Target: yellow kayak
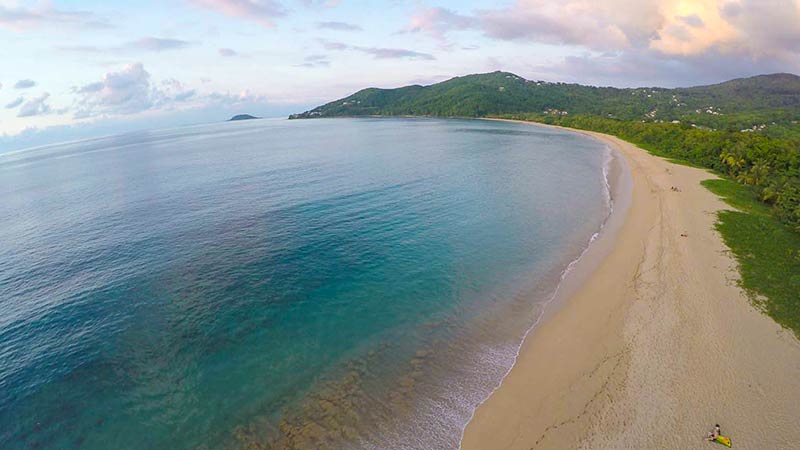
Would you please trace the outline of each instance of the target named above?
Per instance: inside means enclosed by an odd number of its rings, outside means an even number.
[[[719,436],[718,435],[715,441],[730,448],[731,446],[732,448],[732,443],[730,438],[723,436]]]

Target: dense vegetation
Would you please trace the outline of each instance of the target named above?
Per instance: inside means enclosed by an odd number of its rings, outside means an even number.
[[[306,118],[375,115],[405,115],[455,117],[490,117],[511,118],[597,131],[618,136],[656,154],[714,170],[725,178],[705,182],[706,187],[721,196],[739,211],[721,211],[717,228],[740,264],[741,282],[760,307],[780,324],[791,329],[800,336],[800,151],[800,77],[789,74],[774,74],[734,80],[715,85],[675,89],[653,88],[622,89],[526,80],[511,73],[496,72],[456,78],[429,86],[415,85],[397,89],[368,89],[289,118]]]
[[[748,129],[775,136],[800,135],[800,77],[789,74],[766,75],[730,81],[716,85],[674,89],[654,88],[621,89],[527,80],[511,73],[496,72],[455,78],[429,86],[414,85],[395,89],[370,88],[292,117],[297,118],[373,115],[424,115],[448,117],[482,117],[503,114],[526,113],[547,113],[551,115],[589,115],[629,121],[664,122],[678,121],[703,128],[736,131]]]
[[[800,291],[800,234],[792,232],[775,220],[771,215],[769,209],[757,200],[750,189],[729,179],[704,180],[703,185],[721,197],[737,210],[720,211],[717,227],[726,243],[738,260],[742,286],[752,295],[755,304],[781,325],[790,329],[800,338],[800,300],[797,295]]]

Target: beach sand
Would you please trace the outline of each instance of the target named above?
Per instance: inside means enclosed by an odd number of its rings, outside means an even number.
[[[584,132],[610,145],[627,163],[632,191],[626,200],[624,187],[614,187],[619,207],[616,219],[569,275],[559,294],[565,297],[545,321],[526,338],[515,365],[499,387],[479,408],[463,433],[463,450],[540,449],[714,449],[719,447],[702,439],[717,422],[738,449],[800,449],[800,342],[754,307],[737,284],[736,264],[714,227],[717,210],[730,208],[698,183],[715,176],[703,170],[674,164],[616,138],[598,133]]]

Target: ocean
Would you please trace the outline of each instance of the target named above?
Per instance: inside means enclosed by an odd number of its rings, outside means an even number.
[[[0,154],[0,449],[164,449],[329,448],[420,449],[457,448],[466,422],[512,366],[523,336],[537,322],[571,262],[579,257],[608,217],[611,206],[607,178],[610,149],[584,136],[554,129],[508,122],[446,119],[251,120],[134,133]]]

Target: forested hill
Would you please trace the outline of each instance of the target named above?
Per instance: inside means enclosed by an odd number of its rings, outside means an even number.
[[[369,88],[290,118],[304,118],[373,115],[417,115],[479,117],[521,113],[532,113],[554,115],[592,115],[629,121],[664,122],[679,121],[697,126],[719,129],[763,131],[770,127],[783,129],[794,127],[800,119],[800,77],[792,74],[771,74],[733,80],[714,85],[672,89],[660,88],[634,88],[624,89],[528,80],[506,71],[458,77],[428,86],[415,85],[394,89]]]

